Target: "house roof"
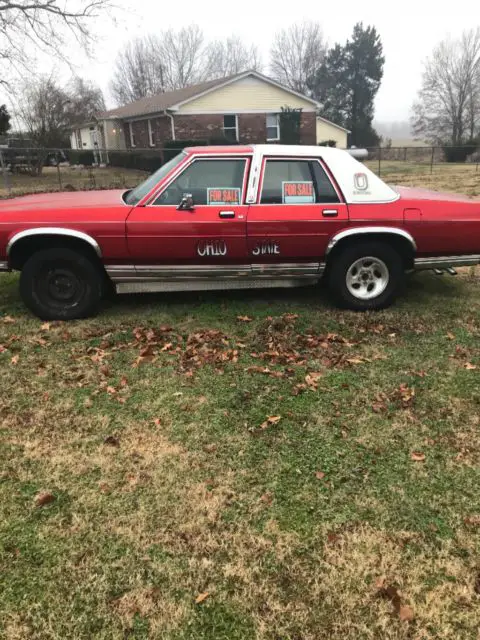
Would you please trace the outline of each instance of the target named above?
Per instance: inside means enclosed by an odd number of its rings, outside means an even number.
[[[189,101],[216,89],[229,84],[247,76],[251,76],[256,77],[268,83],[281,88],[310,102],[319,108],[319,103],[313,99],[299,93],[256,71],[250,70],[237,74],[189,86],[184,88],[155,95],[156,96],[146,97],[121,107],[116,108],[99,114],[99,119],[109,119],[114,118],[127,119],[150,114],[157,113],[167,110],[174,110]]]

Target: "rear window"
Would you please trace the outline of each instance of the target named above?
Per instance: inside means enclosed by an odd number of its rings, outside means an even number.
[[[318,161],[304,160],[286,160],[266,159],[260,202],[264,204],[298,204],[321,203],[335,203],[339,201],[338,195],[324,169]]]

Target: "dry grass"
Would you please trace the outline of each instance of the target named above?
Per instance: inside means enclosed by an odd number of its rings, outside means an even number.
[[[422,274],[413,279],[404,298],[390,311],[363,315],[336,311],[315,288],[306,290],[119,298],[93,320],[45,325],[27,314],[18,299],[16,276],[4,276],[0,284],[0,365],[2,372],[0,416],[0,637],[10,640],[95,639],[238,640],[377,640],[478,640],[480,592],[480,471],[479,429],[480,301],[478,273],[466,268],[456,279]],[[39,507],[34,500],[40,491],[51,495],[51,501]],[[149,355],[139,362],[139,355],[149,345]]]

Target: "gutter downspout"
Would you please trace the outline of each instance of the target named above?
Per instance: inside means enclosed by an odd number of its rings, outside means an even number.
[[[164,112],[166,116],[167,116],[170,118],[171,126],[171,130],[172,140],[174,140],[176,139],[175,135],[175,131],[174,120],[173,114],[166,110]]]

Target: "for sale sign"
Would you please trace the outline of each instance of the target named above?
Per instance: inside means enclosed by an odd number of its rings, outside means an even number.
[[[284,204],[315,203],[315,196],[313,182],[309,181],[282,181],[282,199]]]
[[[228,205],[240,205],[241,189],[237,188],[207,188],[207,203],[210,205],[221,205],[219,206]]]

